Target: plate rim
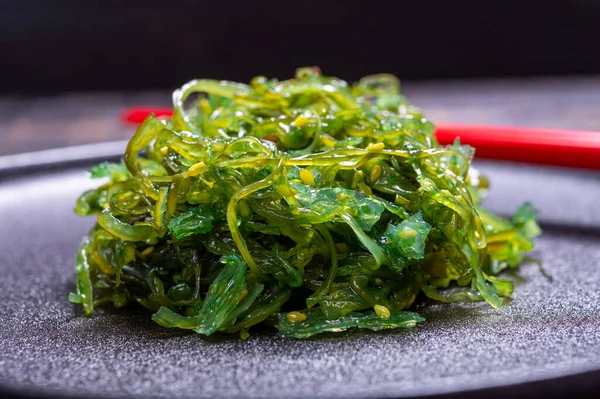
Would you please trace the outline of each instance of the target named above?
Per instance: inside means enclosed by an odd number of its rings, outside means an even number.
[[[120,140],[118,141],[112,141],[73,146],[62,147],[38,151],[12,154],[0,156],[0,177],[11,175],[12,176],[34,171],[43,170],[50,168],[55,169],[89,164],[94,162],[113,161],[123,157],[128,140]]]

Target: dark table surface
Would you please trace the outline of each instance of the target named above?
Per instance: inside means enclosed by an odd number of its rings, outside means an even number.
[[[459,81],[406,83],[403,87],[406,95],[416,105],[424,108],[432,121],[555,127],[600,130],[600,76],[593,77],[506,79],[475,81]],[[140,105],[169,106],[171,96],[169,91],[142,91],[132,92],[65,93],[35,97],[29,96],[0,96],[0,156],[10,154],[99,142],[126,139],[132,134],[133,127],[121,125],[118,118],[119,112],[129,106]]]

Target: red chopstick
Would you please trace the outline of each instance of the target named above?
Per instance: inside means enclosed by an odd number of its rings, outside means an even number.
[[[460,137],[461,143],[470,145],[476,148],[476,157],[481,158],[503,160],[557,166],[573,167],[600,170],[600,132],[563,129],[503,126],[448,124],[436,124],[436,137],[441,144],[451,144],[456,137]]]
[[[557,166],[572,167],[600,170],[600,132],[563,129],[503,126],[472,125],[437,123],[435,133],[439,142],[444,145],[453,143],[456,137],[460,137],[461,143],[470,145],[476,148],[476,158],[482,158]],[[172,116],[172,108],[150,107],[134,107],[123,111],[122,120],[128,123],[141,123],[151,112],[157,116]]]
[[[165,116],[169,117],[172,116],[173,109],[169,107],[133,107],[126,109],[122,112],[121,117],[122,121],[126,123],[130,123],[135,124],[142,123],[149,114],[153,114],[158,117]]]

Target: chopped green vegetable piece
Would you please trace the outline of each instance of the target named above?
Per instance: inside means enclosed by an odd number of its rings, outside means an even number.
[[[518,208],[514,215],[512,220],[514,225],[518,229],[529,239],[539,236],[541,234],[541,230],[539,226],[536,221],[536,217],[537,213],[536,209],[529,203],[525,203]]]
[[[246,288],[245,279],[247,267],[243,261],[237,256],[226,256],[221,259],[225,266],[212,283],[209,288],[203,305],[198,315],[190,317],[183,317],[165,307],[161,307],[157,313],[153,316],[153,320],[164,327],[177,327],[187,329],[193,329],[200,334],[209,335],[215,332],[225,325],[229,318],[230,313],[234,310],[242,298],[242,294]]]
[[[367,302],[351,288],[348,283],[339,283],[337,287],[331,291],[329,295],[325,296],[320,303],[320,308],[327,320],[334,320],[351,312],[365,309],[370,307],[369,303]]]
[[[90,273],[90,249],[91,243],[89,238],[85,238],[80,246],[77,256],[76,266],[77,274],[76,286],[77,290],[77,294],[71,293],[69,295],[69,299],[72,302],[82,304],[84,310],[86,314],[90,314],[92,312],[94,307],[93,302],[93,291]]]
[[[351,328],[379,329],[412,327],[424,319],[409,310],[420,293],[439,302],[484,301],[497,308],[514,291],[512,281],[497,275],[507,268],[517,266],[534,246],[533,238],[540,234],[534,207],[525,203],[510,220],[496,215],[481,205],[490,182],[470,166],[475,150],[457,141],[451,146],[440,147],[434,136],[434,125],[401,94],[398,78],[384,74],[365,77],[352,85],[333,77],[323,76],[318,68],[300,68],[293,79],[282,81],[259,76],[247,84],[202,79],[189,82],[173,94],[173,116],[170,120],[149,115],[129,141],[121,163],[103,163],[90,169],[90,177],[104,179],[98,188],[84,192],[74,205],[77,215],[97,215],[97,222],[83,241],[76,257],[76,291],[67,298],[90,314],[96,306],[112,303],[116,308],[136,303],[154,312],[152,319],[162,326],[194,330],[198,334],[235,333],[245,340],[254,324],[276,326],[283,337],[304,338],[322,332],[336,332]]]
[[[169,223],[168,228],[171,235],[178,240],[197,234],[207,233],[212,230],[215,217],[212,211],[209,207],[195,207],[189,209],[173,219]]]
[[[327,320],[321,313],[316,310],[312,310],[305,313],[306,319],[300,322],[290,322],[286,314],[283,313],[279,314],[277,327],[281,335],[286,338],[307,338],[320,333],[331,332],[341,332],[351,328],[358,328],[376,331],[395,328],[408,328],[415,327],[417,323],[426,320],[415,312],[402,311],[393,312],[386,318],[382,318],[372,311],[350,313],[333,320]]]
[[[122,181],[126,180],[132,176],[127,169],[126,165],[122,163],[118,164],[107,162],[105,162],[100,164],[93,167],[90,171],[90,176],[93,178],[109,178],[114,181]]]
[[[384,233],[385,241],[384,247],[387,253],[392,267],[400,274],[413,260],[424,259],[425,252],[426,239],[431,229],[431,225],[423,220],[422,215],[419,211],[418,213],[403,221],[399,224],[395,226],[390,223]]]

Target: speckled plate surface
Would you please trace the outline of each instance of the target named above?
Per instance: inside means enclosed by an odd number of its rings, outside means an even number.
[[[96,184],[84,174],[94,150],[87,154],[62,154],[70,163],[48,163],[36,156],[29,156],[31,166],[23,156],[19,168],[8,167],[13,161],[0,158],[0,392],[35,397],[65,397],[172,398],[236,397],[279,398],[311,397],[318,398],[377,398],[417,396],[488,397],[590,393],[597,392],[600,375],[600,211],[600,173],[517,165],[479,163],[480,169],[490,176],[493,186],[487,205],[493,210],[507,215],[526,199],[538,206],[544,231],[532,255],[541,259],[549,280],[535,263],[528,263],[511,276],[517,283],[512,303],[497,311],[484,304],[454,305],[419,304],[416,309],[427,319],[418,329],[380,332],[351,332],[303,341],[283,340],[268,331],[253,335],[246,343],[235,337],[202,337],[189,332],[164,329],[154,324],[143,310],[133,308],[123,311],[107,309],[85,318],[66,298],[74,288],[74,253],[81,238],[94,222],[92,218],[79,218],[72,213],[74,200],[81,191]]]

